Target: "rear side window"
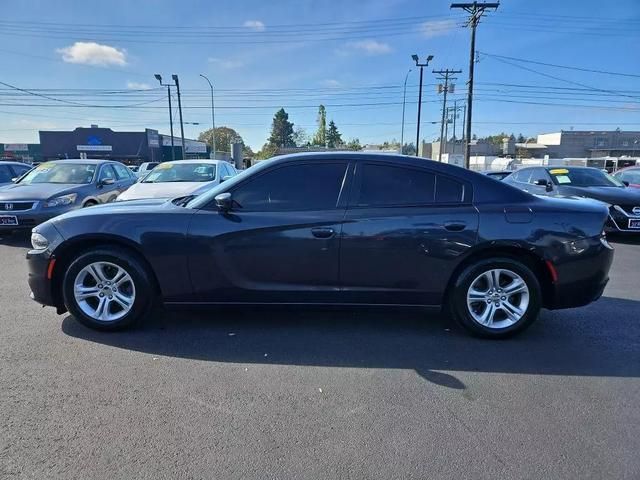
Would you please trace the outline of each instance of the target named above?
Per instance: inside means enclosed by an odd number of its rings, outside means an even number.
[[[118,180],[129,179],[131,178],[131,175],[129,169],[123,165],[119,164],[114,164],[113,166],[115,170]]]
[[[336,208],[347,166],[347,162],[321,162],[323,163],[290,165],[271,170],[246,183],[242,184],[233,191],[233,200],[236,207],[244,211],[286,211],[327,210]]]
[[[395,206],[429,204],[434,203],[436,178],[433,173],[417,169],[386,165],[365,163],[361,165],[360,188],[358,197],[355,202],[357,206]]]
[[[14,173],[14,177],[19,177],[21,176],[31,169],[31,167],[26,165],[25,166],[19,165],[12,165],[11,167]]]
[[[0,183],[10,183],[12,180],[13,176],[11,170],[10,170],[8,165],[0,165]]]
[[[464,186],[462,183],[445,176],[438,175],[436,179],[436,192],[435,199],[436,203],[459,203],[463,201],[464,193]]]

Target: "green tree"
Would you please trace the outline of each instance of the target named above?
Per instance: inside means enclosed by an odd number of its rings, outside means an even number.
[[[314,145],[327,146],[327,135],[326,114],[326,110],[324,105],[320,105],[318,110],[318,114],[317,119],[318,128],[314,137],[313,142]]]
[[[293,139],[296,147],[302,147],[309,146],[310,144],[309,136],[306,131],[303,127],[296,127],[296,128],[293,134]]]
[[[524,137],[522,133],[520,133],[517,138],[517,143],[524,143],[526,142],[526,138]]]
[[[242,137],[232,128],[225,126],[215,128],[215,136],[216,152],[231,152],[230,144],[236,142],[244,143]],[[213,129],[209,129],[200,133],[197,140],[208,143],[206,144],[211,146],[212,133]],[[247,148],[243,146],[243,150]]]
[[[261,149],[255,155],[255,159],[262,160],[270,158],[276,155],[278,150],[278,146],[269,143],[265,143]]]
[[[341,135],[338,129],[333,120],[329,122],[328,128],[326,133],[326,137],[327,147],[332,148],[336,148],[342,145],[342,140]]]
[[[274,116],[272,124],[271,133],[268,142],[269,145],[279,147],[294,147],[295,143],[293,137],[294,131],[293,126],[295,125],[288,120],[289,116],[282,107]]]
[[[354,138],[349,141],[345,146],[347,150],[358,151],[362,150],[362,147],[360,143],[358,138]]]
[[[414,144],[412,143],[405,143],[402,149],[402,154],[412,156],[416,154],[416,149]]]

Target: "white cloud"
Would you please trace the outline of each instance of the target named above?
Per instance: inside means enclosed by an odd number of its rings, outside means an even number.
[[[248,20],[244,22],[243,26],[250,29],[260,32],[264,31],[266,28],[265,24],[262,21],[258,20]]]
[[[368,55],[380,55],[389,53],[393,50],[387,43],[375,41],[377,40],[368,39],[367,40],[363,40],[351,42],[347,42],[346,46],[351,49],[361,51]]]
[[[72,45],[64,48],[57,49],[56,52],[62,55],[63,61],[70,63],[91,65],[108,66],[112,65],[121,66],[126,65],[126,51],[115,48],[111,46],[99,44],[94,42],[76,42]]]
[[[149,84],[129,81],[127,83],[127,89],[136,90],[149,90],[152,88]]]
[[[332,88],[336,88],[342,86],[342,84],[340,81],[333,79],[326,79],[321,82],[321,86]]]
[[[423,35],[427,38],[431,38],[448,34],[459,26],[456,20],[450,19],[444,20],[434,20],[425,22],[421,24],[420,29]]]
[[[243,67],[246,63],[242,60],[236,59],[228,59],[209,57],[208,62],[213,64],[222,69],[229,70],[235,69]]]

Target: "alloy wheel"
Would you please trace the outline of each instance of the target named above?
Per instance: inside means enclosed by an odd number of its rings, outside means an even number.
[[[74,282],[74,297],[77,304],[83,313],[95,320],[103,322],[112,322],[120,319],[130,312],[134,304],[136,295],[135,286],[131,276],[125,269],[113,263],[100,261],[89,264],[80,270]]]
[[[491,269],[480,274],[470,285],[467,292],[467,307],[471,316],[478,324],[491,329],[502,329],[515,324],[521,320],[525,314],[529,305],[530,294],[528,286],[521,276],[509,269]]]

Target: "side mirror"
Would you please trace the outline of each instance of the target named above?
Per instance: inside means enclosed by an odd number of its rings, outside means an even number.
[[[100,187],[109,186],[109,185],[113,185],[115,182],[113,178],[106,178],[102,180],[98,183],[99,188]]]
[[[231,210],[233,201],[231,193],[227,192],[217,195],[214,199],[217,207],[220,211],[225,213]]]
[[[622,180],[622,182],[627,188],[630,184],[628,181]]]
[[[546,186],[546,191],[549,192],[553,191],[553,187],[552,183],[548,182]]]
[[[539,179],[535,181],[534,184],[538,186],[548,186],[548,181],[545,179]]]
[[[228,180],[234,177],[230,176],[224,176],[221,178],[221,182],[227,181]]]

